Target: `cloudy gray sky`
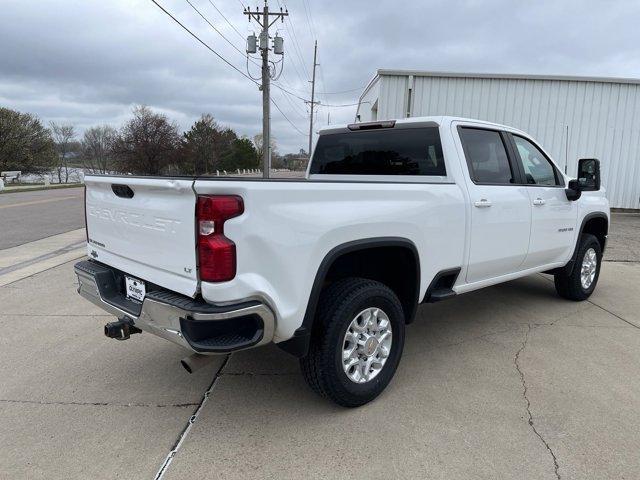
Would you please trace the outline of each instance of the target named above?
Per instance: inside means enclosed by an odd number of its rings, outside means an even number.
[[[503,0],[433,1],[279,0],[289,10],[291,23],[275,24],[285,41],[286,58],[280,84],[300,97],[309,98],[308,74],[311,69],[313,39],[319,40],[318,90],[321,103],[336,105],[354,103],[377,68],[640,77],[640,46],[638,28],[640,1],[529,1]],[[0,18],[0,105],[37,114],[45,121],[72,122],[81,131],[97,123],[119,126],[127,119],[134,104],[146,104],[176,120],[185,130],[201,113],[211,113],[220,122],[249,137],[261,131],[261,95],[256,86],[206,50],[148,0],[38,0],[3,0]],[[243,36],[257,28],[242,15],[242,5],[259,6],[264,0],[190,0],[231,43],[244,50]],[[217,33],[183,0],[157,0],[220,54],[244,72],[247,60]],[[272,132],[282,153],[307,146],[306,137],[295,129],[273,108]],[[273,88],[273,98],[302,134],[308,131],[308,111],[303,101]],[[353,120],[355,107],[320,107],[317,119],[320,124],[346,122]],[[217,7],[241,34],[238,34],[213,7]],[[278,0],[268,1],[273,9],[278,7]],[[253,76],[260,72],[252,66]]]

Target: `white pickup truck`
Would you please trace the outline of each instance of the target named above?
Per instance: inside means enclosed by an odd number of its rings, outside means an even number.
[[[195,352],[183,365],[192,370],[205,355],[226,353],[272,343],[300,358],[302,373],[312,389],[344,406],[359,406],[375,398],[392,379],[403,352],[405,325],[413,321],[419,304],[444,300],[466,292],[540,272],[554,275],[557,293],[570,300],[585,300],[596,287],[609,224],[609,205],[600,184],[599,160],[580,159],[577,179],[570,180],[531,137],[517,129],[485,122],[451,117],[428,117],[365,123],[322,129],[305,179],[181,178],[117,176],[86,176],[87,260],[75,264],[80,294],[120,318],[104,327],[108,337],[123,339],[141,331],[153,333]]]

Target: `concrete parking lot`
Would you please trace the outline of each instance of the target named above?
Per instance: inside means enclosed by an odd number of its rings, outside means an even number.
[[[219,358],[208,367],[189,376],[178,364],[185,352],[169,343],[144,333],[122,342],[105,339],[101,327],[110,317],[77,296],[71,260],[55,266],[49,257],[9,271],[0,263],[0,280],[9,273],[16,279],[0,287],[0,461],[0,478],[95,479],[272,478],[536,478],[640,478],[640,381],[640,310],[639,215],[618,215],[613,220],[609,248],[597,290],[588,302],[574,303],[557,298],[550,276],[537,275],[420,308],[417,321],[408,328],[404,356],[393,383],[375,402],[358,409],[343,409],[312,395],[301,378],[296,360],[273,346]],[[10,257],[21,263],[36,248],[31,243],[0,251],[0,260]],[[56,241],[76,242],[75,238],[52,237]],[[71,249],[66,254],[81,256],[81,251]]]

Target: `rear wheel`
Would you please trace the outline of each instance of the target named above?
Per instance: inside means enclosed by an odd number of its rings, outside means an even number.
[[[587,299],[593,292],[595,288],[599,277],[602,255],[600,244],[596,237],[590,234],[584,234],[581,238],[577,253],[576,262],[570,275],[563,271],[555,274],[554,279],[557,293],[564,298],[576,301],[582,301]]]
[[[390,382],[399,363],[404,344],[405,321],[401,304],[393,291],[380,282],[358,278],[347,278],[330,285],[321,295],[312,341],[307,356],[301,359],[301,366],[304,377],[309,386],[321,396],[329,398],[340,405],[348,407],[360,406],[376,398]]]

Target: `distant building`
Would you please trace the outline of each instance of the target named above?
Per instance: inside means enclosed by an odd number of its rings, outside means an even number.
[[[578,158],[596,157],[601,160],[603,182],[612,207],[640,209],[640,79],[526,75],[462,73],[391,70],[379,70],[360,97],[356,121],[365,121],[433,115],[451,115],[490,121],[519,128],[535,137],[569,175],[575,175]]]
[[[299,171],[306,170],[309,160],[309,156],[304,149],[300,149],[298,154],[287,154],[282,157],[283,165],[290,170],[294,170]]]

